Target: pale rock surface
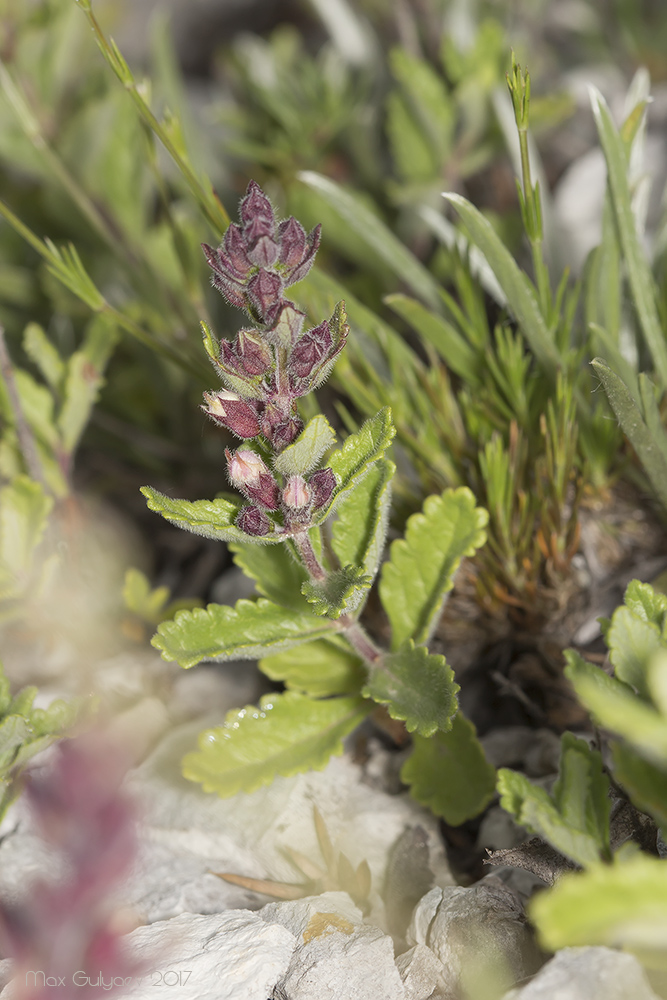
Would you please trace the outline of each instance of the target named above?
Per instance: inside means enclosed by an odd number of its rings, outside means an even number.
[[[540,964],[536,948],[525,921],[521,904],[515,893],[496,879],[486,879],[471,888],[457,886],[431,890],[416,907],[407,934],[408,943],[426,945],[442,963],[445,987],[453,992],[462,984],[473,987],[471,976],[478,980],[481,988],[485,980],[506,979],[508,986],[534,972]]]
[[[659,1000],[650,986],[641,965],[634,956],[604,947],[565,948],[557,953],[525,987],[512,990],[502,1000]]]
[[[396,958],[396,965],[402,978],[406,996],[406,1000],[427,1000],[432,997],[446,997],[450,995],[445,987],[442,963],[429,948],[421,944],[417,944]]]

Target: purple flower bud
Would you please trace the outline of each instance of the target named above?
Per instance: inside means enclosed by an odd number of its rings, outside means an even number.
[[[246,276],[251,267],[251,261],[245,245],[240,227],[233,223],[229,225],[224,237],[224,246],[227,257],[239,276],[244,277]]]
[[[290,374],[297,379],[307,379],[313,372],[316,367],[326,356],[332,345],[332,338],[328,322],[325,320],[302,337],[297,343],[291,353],[289,363]]]
[[[329,501],[337,484],[335,476],[332,469],[328,467],[311,474],[309,481],[309,485],[311,489],[313,498],[313,509],[318,509],[326,505]]]
[[[268,236],[262,236],[257,241],[254,247],[248,251],[248,256],[253,264],[263,268],[270,267],[275,263],[278,258],[279,250],[278,244]]]
[[[285,286],[291,285],[303,279],[308,273],[313,263],[320,244],[321,232],[321,225],[317,225],[307,237],[307,249],[300,263],[295,266],[285,277]]]
[[[304,423],[299,417],[291,417],[275,425],[270,439],[276,450],[281,450],[291,443],[297,438],[304,428]]]
[[[264,536],[270,534],[272,529],[272,523],[266,513],[255,506],[245,506],[241,508],[235,522],[237,527],[247,534],[255,536]]]
[[[252,248],[261,237],[273,237],[275,230],[275,218],[271,204],[269,200],[255,181],[251,180],[248,186],[247,193],[240,205],[240,216],[243,227],[243,234],[246,244]]]
[[[214,420],[227,428],[240,438],[246,439],[256,437],[260,432],[260,426],[257,405],[240,397],[234,393],[226,391],[221,391],[217,393],[203,393],[207,406],[202,408]]]
[[[280,223],[278,230],[278,237],[280,244],[280,263],[293,268],[302,262],[306,248],[306,234],[304,228],[293,216]]]
[[[306,508],[310,502],[312,494],[311,490],[305,480],[301,475],[294,475],[289,477],[282,494],[283,503],[289,508],[296,510]]]
[[[276,273],[264,270],[260,270],[249,282],[247,287],[249,299],[255,307],[260,318],[266,325],[272,325],[279,313],[282,305],[281,300],[283,285],[281,279]]]
[[[280,490],[276,480],[259,455],[250,449],[239,449],[233,455],[227,448],[225,452],[228,464],[228,471],[231,482],[250,499],[260,504],[268,510],[278,510],[280,506]]]
[[[248,375],[255,376],[265,374],[271,367],[273,363],[273,354],[268,344],[264,342],[256,331],[246,330],[241,330],[237,336],[236,345],[236,350],[240,364]]]

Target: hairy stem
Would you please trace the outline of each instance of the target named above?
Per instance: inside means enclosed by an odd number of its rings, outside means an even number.
[[[311,578],[316,581],[320,582],[326,579],[326,572],[318,560],[306,529],[305,528],[294,532],[292,537],[304,564]]]
[[[350,643],[358,654],[370,665],[376,666],[382,657],[382,651],[375,645],[361,625],[348,615],[343,615],[338,621],[344,625],[343,633],[345,637]]]

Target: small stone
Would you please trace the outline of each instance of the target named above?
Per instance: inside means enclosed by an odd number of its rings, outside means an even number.
[[[428,947],[417,944],[396,959],[396,964],[402,979],[407,1000],[428,1000],[442,994],[444,984],[442,964]]]
[[[640,964],[634,956],[605,947],[594,947],[566,948],[557,953],[526,986],[506,994],[503,1000],[658,1000],[650,985]]]
[[[303,941],[317,935],[313,933],[314,929],[327,927],[326,921],[318,918],[330,918],[329,926],[333,929],[337,927],[349,932],[363,923],[363,915],[346,892],[325,892],[325,893],[292,901],[269,903],[259,911],[258,916],[270,923],[279,923],[293,933],[297,939]]]

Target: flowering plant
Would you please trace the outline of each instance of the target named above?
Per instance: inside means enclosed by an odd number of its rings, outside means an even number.
[[[260,598],[182,612],[160,626],[153,641],[164,657],[189,668],[205,660],[258,659],[265,674],[286,684],[286,692],[265,697],[258,706],[231,712],[222,726],[202,734],[200,749],[184,760],[184,774],[224,796],[253,789],[279,775],[324,765],[332,754],[342,752],[342,739],[379,705],[414,734],[414,750],[402,773],[416,797],[456,823],[478,812],[493,794],[494,772],[486,762],[472,725],[458,712],[457,685],[445,657],[427,650],[460,560],[484,543],[487,516],[466,488],[427,498],[422,511],[409,519],[405,537],[394,542],[380,573],[379,595],[391,627],[391,648],[381,649],[359,620],[382,560],[395,467],[386,455],[394,434],[389,406],[382,409],[336,449],[336,434],[322,413],[304,423],[297,401],[324,382],[349,333],[343,302],[337,304],[330,319],[304,331],[306,315],[284,295],[285,289],[303,278],[311,267],[320,241],[320,226],[308,235],[295,218],[278,221],[269,200],[254,181],[240,204],[240,225],[230,224],[220,248],[203,245],[215,286],[231,304],[245,310],[255,325],[218,344],[204,324],[204,344],[225,388],[205,394],[205,412],[244,442],[236,451],[226,450],[228,476],[246,502],[220,497],[210,501],[173,500],[149,487],[142,488],[150,508],[182,527],[230,543],[238,564],[256,583]],[[444,778],[441,756],[457,756],[468,777],[462,786]]]

